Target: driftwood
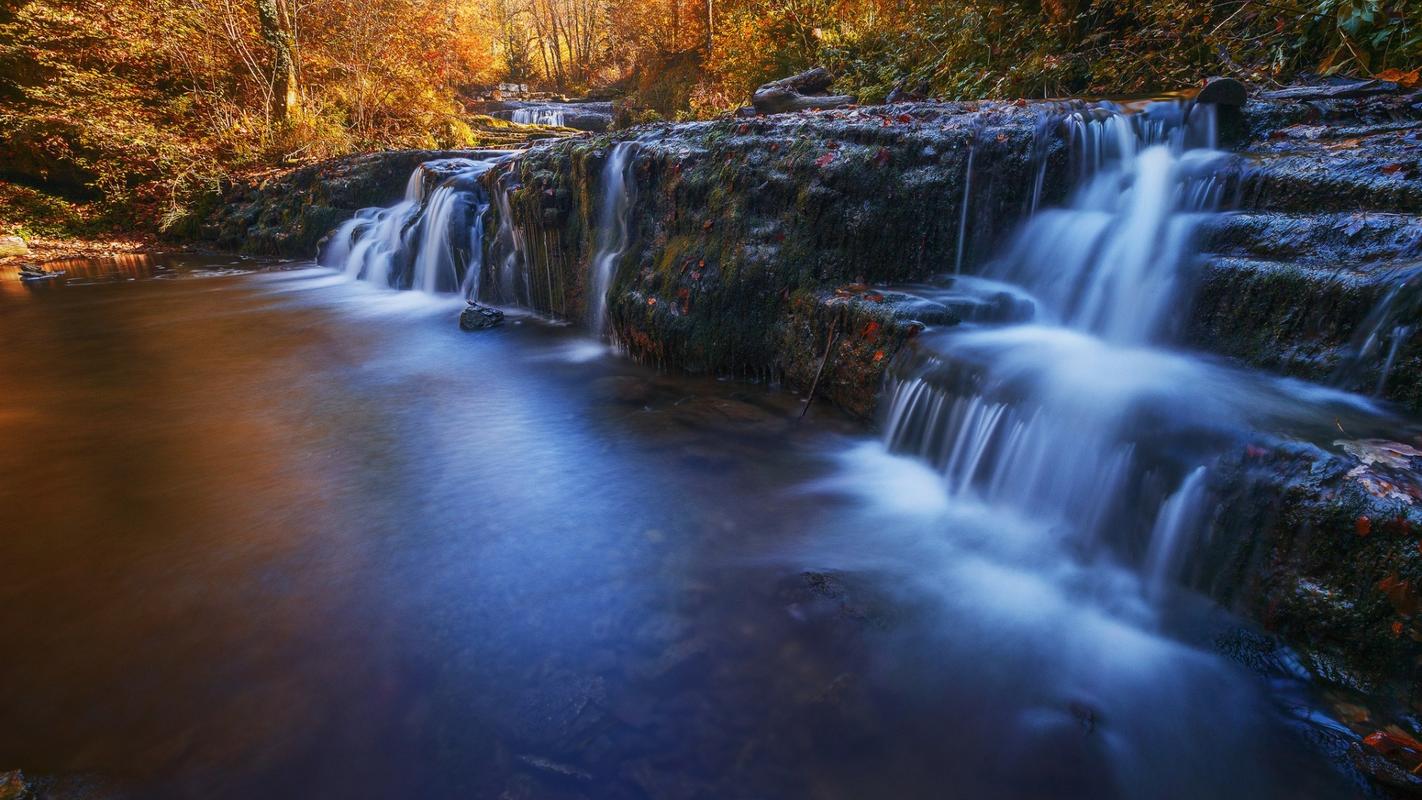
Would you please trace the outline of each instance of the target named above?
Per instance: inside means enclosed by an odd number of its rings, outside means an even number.
[[[825,94],[834,80],[825,68],[815,68],[802,73],[762,85],[752,94],[752,104],[758,113],[769,114],[816,109],[836,108],[853,104],[856,98],[850,96]]]
[[[1398,83],[1374,79],[1355,79],[1320,85],[1288,87],[1284,89],[1262,92],[1259,97],[1269,100],[1296,100],[1350,99],[1396,93],[1401,90]]]

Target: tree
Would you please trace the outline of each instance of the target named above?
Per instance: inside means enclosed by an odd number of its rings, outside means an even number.
[[[255,0],[262,38],[272,52],[271,82],[270,87],[272,116],[279,123],[286,122],[298,115],[300,108],[300,99],[297,80],[297,56],[289,24],[285,24],[277,0]]]

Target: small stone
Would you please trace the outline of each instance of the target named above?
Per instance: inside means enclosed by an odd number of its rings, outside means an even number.
[[[1195,98],[1197,103],[1207,103],[1219,105],[1239,107],[1244,105],[1247,99],[1248,92],[1247,88],[1241,81],[1232,78],[1218,77],[1209,79],[1204,87]]]
[[[21,256],[25,255],[29,253],[29,249],[25,241],[22,237],[13,235],[0,236],[0,258],[6,257]]]
[[[502,311],[470,301],[468,307],[461,313],[459,322],[461,330],[470,331],[481,330],[491,328],[502,323],[505,315]]]

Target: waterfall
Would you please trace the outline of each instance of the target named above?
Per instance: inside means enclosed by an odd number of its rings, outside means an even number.
[[[495,198],[498,209],[498,227],[491,255],[494,260],[497,280],[492,297],[497,302],[509,305],[529,305],[532,293],[527,271],[523,269],[527,249],[522,230],[514,224],[511,194],[518,188],[512,172],[499,176]]]
[[[963,181],[963,191],[956,245],[956,253],[954,273],[961,274],[962,270],[968,223],[975,158],[978,144],[979,130],[975,129],[970,138],[968,145],[968,153]]]
[[[1229,157],[1214,149],[1214,108],[1157,102],[1133,114],[1110,104],[1063,107],[1052,122],[1066,137],[1073,190],[1063,207],[1035,209],[1043,178],[1035,175],[1033,210],[999,257],[980,266],[981,278],[947,277],[956,290],[979,298],[973,320],[949,329],[928,331],[891,366],[886,386],[885,435],[889,449],[923,458],[941,472],[948,492],[1051,527],[1079,552],[1111,554],[1140,565],[1144,585],[1174,575],[1194,526],[1206,518],[1209,444],[1238,410],[1207,363],[1160,347],[1189,294],[1195,229],[1224,202]]]
[[[553,108],[526,107],[517,109],[512,112],[511,121],[520,124],[552,126],[561,127],[565,125],[565,114],[561,109]]]
[[[1400,348],[1417,332],[1417,320],[1422,308],[1422,271],[1410,270],[1394,283],[1360,325],[1340,365],[1334,370],[1333,385],[1347,386],[1357,383],[1369,366],[1383,353],[1384,357],[1371,392],[1377,397],[1383,393],[1396,361]]]
[[[482,226],[490,202],[479,180],[498,159],[481,160],[454,158],[426,162],[411,172],[402,201],[386,208],[364,208],[340,226],[323,242],[317,260],[321,265],[340,270],[352,278],[394,288],[433,293],[463,292],[466,297],[477,297],[482,266]]]
[[[628,246],[630,237],[629,210],[632,204],[632,192],[635,187],[632,170],[636,147],[635,142],[618,142],[612,148],[603,167],[600,180],[602,195],[598,213],[596,249],[591,259],[587,303],[587,316],[589,328],[594,335],[602,335],[607,329],[608,294],[618,263]]]

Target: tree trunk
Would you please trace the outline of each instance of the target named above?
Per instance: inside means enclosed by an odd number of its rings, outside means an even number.
[[[296,73],[295,50],[291,34],[282,24],[276,0],[255,0],[262,39],[272,51],[272,88],[271,99],[273,116],[278,123],[287,121],[299,113],[299,94]]]

